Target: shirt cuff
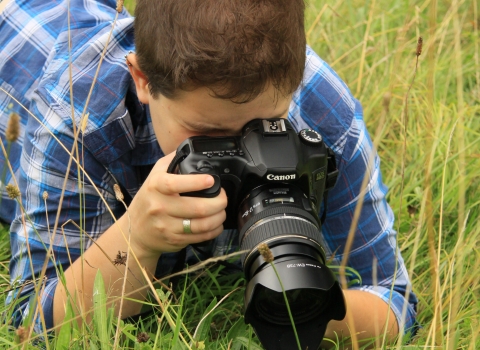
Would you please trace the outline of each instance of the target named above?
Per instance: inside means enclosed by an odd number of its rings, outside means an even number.
[[[41,294],[40,301],[43,313],[45,324],[45,329],[43,328],[42,319],[39,312],[34,323],[34,331],[38,334],[42,334],[46,331],[50,330],[54,327],[53,316],[53,304],[55,291],[58,283],[58,279],[54,279],[49,281],[50,283],[47,284]]]
[[[31,310],[37,314],[33,323],[35,333],[41,335],[52,329],[54,325],[53,318],[53,303],[56,287],[58,283],[58,278],[50,279],[41,292],[40,295],[41,312],[35,307]],[[28,301],[17,305],[14,318],[14,326],[19,327],[29,315],[32,305],[37,305],[37,300],[35,300],[35,292],[31,291]],[[14,298],[13,294],[7,298],[7,304],[11,303]],[[45,327],[42,321],[42,315],[45,323]]]

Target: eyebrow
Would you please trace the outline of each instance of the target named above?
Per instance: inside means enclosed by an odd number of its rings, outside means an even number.
[[[194,122],[188,121],[184,121],[185,125],[195,131],[202,132],[222,131],[226,131],[227,130],[220,127],[207,125],[208,124]]]
[[[185,119],[184,123],[193,130],[200,132],[229,131],[228,129],[223,128],[219,126],[210,126],[210,125],[199,122],[193,122]],[[284,115],[289,111],[289,107],[282,112],[281,112],[273,116],[271,116],[267,118],[255,118],[258,119],[267,119],[280,118]]]

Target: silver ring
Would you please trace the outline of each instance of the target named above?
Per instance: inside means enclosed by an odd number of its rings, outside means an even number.
[[[187,234],[191,234],[192,233],[191,228],[191,220],[189,219],[183,219],[183,232]]]

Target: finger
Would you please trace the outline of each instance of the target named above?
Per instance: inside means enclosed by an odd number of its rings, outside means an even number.
[[[209,217],[225,210],[227,206],[228,202],[224,189],[221,189],[221,193],[217,197],[211,198],[205,198],[181,196],[175,197],[171,200],[165,208],[166,211],[169,216],[180,218],[202,218]]]
[[[220,212],[207,218],[183,219],[179,219],[178,221],[182,228],[178,231],[182,234],[202,234],[214,231],[221,227],[223,231],[223,224],[226,218],[226,214],[224,210]]]
[[[158,160],[151,172],[147,180],[156,190],[166,195],[177,194],[187,192],[200,191],[212,187],[214,183],[214,180],[212,176],[207,174],[173,174],[167,173],[168,167],[175,155],[174,151]]]
[[[222,225],[209,232],[200,233],[196,234],[195,233],[191,234],[182,234],[180,239],[178,239],[178,243],[179,243],[184,246],[199,243],[213,239],[220,235],[224,230],[223,225]]]
[[[194,192],[199,191],[210,188],[214,185],[214,180],[211,175],[203,174],[172,174],[164,173],[156,178],[155,188],[161,193],[167,195],[177,194],[189,192]]]
[[[176,152],[171,152],[170,154],[166,155],[158,160],[154,167],[155,170],[158,170],[163,172],[167,172],[168,167],[174,158],[176,154]]]

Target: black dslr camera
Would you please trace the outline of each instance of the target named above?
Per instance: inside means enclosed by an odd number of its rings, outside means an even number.
[[[321,135],[314,130],[306,129],[296,133],[288,120],[277,118],[273,119],[255,119],[244,126],[241,136],[233,137],[216,137],[198,136],[187,139],[178,147],[176,155],[167,172],[183,174],[211,174],[215,180],[215,185],[206,190],[182,194],[187,196],[206,197],[216,197],[223,186],[228,197],[227,218],[223,227],[239,229],[240,249],[248,251],[242,258],[243,268],[248,283],[245,294],[245,322],[251,324],[265,349],[295,349],[297,345],[279,281],[271,265],[265,262],[257,248],[259,244],[266,243],[273,253],[274,263],[284,287],[299,337],[302,349],[317,349],[324,335],[327,324],[331,319],[340,320],[345,317],[346,309],[343,293],[333,274],[325,265],[325,253],[318,240],[322,222],[318,216],[321,203],[327,191],[333,187],[338,175],[333,152],[323,143]]]

